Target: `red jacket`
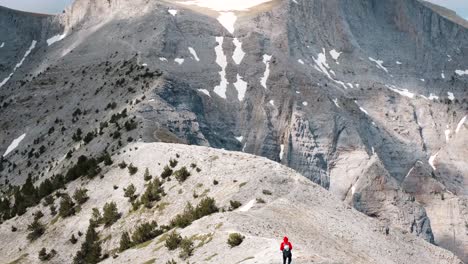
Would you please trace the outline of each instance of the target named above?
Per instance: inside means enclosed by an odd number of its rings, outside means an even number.
[[[288,237],[284,237],[283,242],[282,242],[280,247],[280,251],[283,251],[285,246],[288,245],[289,247],[290,252],[293,249],[292,244],[288,241]]]

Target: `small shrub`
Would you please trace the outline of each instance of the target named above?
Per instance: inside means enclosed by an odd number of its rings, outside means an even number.
[[[238,201],[235,201],[231,200],[230,202],[230,206],[229,210],[231,211],[235,210],[241,206],[243,204]]]
[[[53,258],[57,253],[53,248],[48,254],[45,248],[42,248],[39,252],[38,256],[39,260],[43,261],[47,261]]]
[[[27,236],[27,237],[29,241],[33,241],[37,239],[44,234],[45,230],[45,228],[43,224],[37,219],[36,218],[27,228],[29,232],[30,230],[30,232]]]
[[[129,232],[124,232],[121,237],[119,247],[119,251],[122,252],[132,247],[133,245],[132,240],[131,242],[130,237],[128,233]]]
[[[218,185],[220,183],[216,180],[213,180],[213,185]]]
[[[82,204],[84,204],[89,198],[87,194],[88,190],[87,189],[79,188],[81,189],[77,189],[74,194],[73,197],[76,202],[81,205]]]
[[[161,174],[161,178],[164,179],[165,179],[171,176],[173,172],[173,171],[170,167],[166,165],[164,168],[162,173]]]
[[[178,248],[182,240],[182,237],[177,232],[173,231],[168,235],[168,236],[165,242],[165,246],[169,249],[167,250],[174,250]]]
[[[136,167],[131,163],[128,167],[129,174],[132,175],[136,174],[138,170],[138,168]]]
[[[231,233],[227,241],[228,245],[232,248],[240,245],[243,241],[245,237],[238,233]]]
[[[121,169],[125,169],[127,166],[126,162],[124,161],[122,161],[122,162],[118,164],[119,168]]]
[[[265,203],[265,200],[261,198],[256,198],[256,202],[259,203]]]
[[[187,180],[187,178],[191,175],[185,166],[176,171],[174,173],[175,178],[181,183],[182,183]]]
[[[169,260],[165,263],[168,264],[177,264],[177,262],[172,259],[170,260]]]
[[[42,211],[39,210],[35,212],[34,215],[34,220],[38,220],[44,216],[44,213],[43,215]]]
[[[157,229],[157,222],[153,221],[149,223],[144,223],[138,226],[132,235],[132,240],[135,245],[143,243],[148,241],[162,234],[164,232],[160,229]]]
[[[181,250],[179,257],[183,259],[184,260],[188,259],[191,255],[192,256],[194,249],[194,244],[192,240],[190,238],[184,237],[181,241],[179,246]]]
[[[149,169],[147,167],[145,170],[144,176],[144,180],[147,181],[151,180],[152,179],[152,175],[149,173]]]
[[[72,244],[76,244],[78,240],[77,239],[74,235],[73,233],[71,237],[69,240]]]
[[[178,162],[176,159],[170,159],[169,162],[170,167],[175,168],[177,166]]]
[[[265,195],[272,195],[272,192],[268,190],[265,190],[265,189],[261,192]]]

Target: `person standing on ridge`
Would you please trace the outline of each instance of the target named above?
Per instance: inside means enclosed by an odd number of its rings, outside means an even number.
[[[291,243],[289,242],[288,237],[284,236],[283,241],[281,244],[280,249],[282,251],[283,255],[283,264],[291,264],[292,258],[292,250],[293,248]],[[288,260],[288,262],[285,261]]]

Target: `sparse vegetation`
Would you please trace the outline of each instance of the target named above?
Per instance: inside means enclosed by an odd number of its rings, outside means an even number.
[[[199,219],[205,216],[215,213],[219,211],[219,208],[216,206],[214,198],[206,197],[201,200],[199,204],[194,208],[189,202],[187,205],[182,214],[178,214],[171,222],[171,227],[177,227],[184,228],[190,225],[194,221]]]
[[[73,199],[80,205],[85,203],[89,198],[87,194],[88,190],[83,188],[81,188],[76,190],[73,196]]]
[[[185,182],[190,175],[190,173],[185,166],[176,171],[174,173],[175,178],[181,183]]]
[[[45,231],[45,228],[43,224],[37,219],[35,219],[27,228],[30,232],[27,236],[27,237],[29,241],[33,241],[37,239],[43,235]]]
[[[238,202],[240,201],[235,201],[231,200],[230,203],[230,205],[229,210],[231,211],[235,210],[241,206],[242,206],[242,203]]]
[[[166,165],[164,168],[162,173],[161,174],[161,178],[164,179],[168,178],[169,177],[173,174],[173,170],[168,166]]]
[[[176,231],[172,231],[167,237],[165,242],[165,246],[169,249],[167,250],[174,250],[178,248],[182,240],[182,237]]]
[[[194,244],[192,240],[190,238],[184,237],[180,243],[180,247],[181,251],[179,255],[180,258],[184,260],[188,259],[191,255],[192,256],[194,249]]]
[[[170,159],[169,162],[170,167],[175,168],[177,166],[178,162],[176,159]]]
[[[132,164],[128,165],[128,170],[130,175],[133,175],[137,173],[138,172],[138,168],[136,167],[131,163]]]
[[[153,221],[149,223],[144,223],[138,226],[132,235],[132,240],[134,245],[136,245],[151,240],[156,237],[160,235],[165,232],[161,229],[156,228],[158,227],[157,222]]]
[[[124,232],[121,236],[119,248],[119,251],[122,252],[132,247],[133,245],[133,244],[128,233],[129,232]]]
[[[53,258],[57,253],[53,248],[48,254],[46,248],[42,248],[39,252],[38,255],[39,260],[42,261],[47,261]]]
[[[227,241],[228,245],[232,248],[233,247],[239,246],[243,241],[245,238],[245,237],[238,233],[231,233]]]

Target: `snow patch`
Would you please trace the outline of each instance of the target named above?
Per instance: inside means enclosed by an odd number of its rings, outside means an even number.
[[[269,101],[270,105],[275,106],[274,100],[271,100]]]
[[[342,108],[339,106],[338,99],[339,98],[334,98],[336,99],[333,99],[334,104],[339,108]]]
[[[284,144],[281,144],[280,148],[280,152],[279,155],[280,161],[282,161],[284,154]]]
[[[455,73],[460,76],[467,75],[468,75],[468,70],[462,71],[464,70],[456,70]]]
[[[18,147],[21,142],[26,136],[26,134],[25,133],[20,136],[12,141],[3,155],[3,157],[5,157],[14,150]]]
[[[387,88],[394,92],[406,97],[413,99],[415,96],[415,94],[410,92],[408,89],[399,89],[392,85],[390,85],[392,86],[386,85]]]
[[[180,65],[184,63],[185,59],[181,58],[177,58],[173,60]]]
[[[22,66],[23,63],[27,57],[36,46],[37,42],[36,40],[33,40],[30,47],[29,48],[26,52],[23,57],[20,61],[21,62],[17,63],[12,71],[9,76],[6,77],[0,84],[0,88],[7,83],[10,78],[11,78],[18,68]]]
[[[444,80],[445,79],[445,75],[443,71],[441,74],[441,76]]]
[[[220,96],[222,98],[226,99],[226,92],[228,83],[225,76],[226,75],[227,59],[224,53],[223,49],[224,37],[216,37],[216,42],[217,40],[218,44],[215,48],[216,58],[216,62],[222,69],[220,73],[221,81],[219,85],[218,85],[214,88],[214,92]]]
[[[176,16],[178,12],[178,10],[173,9],[169,9],[168,12],[170,14],[173,16]]]
[[[369,116],[370,116],[368,112],[366,111],[368,110],[366,110],[357,103],[357,101],[354,101],[355,103],[359,108],[362,112]]]
[[[198,89],[198,91],[203,93],[210,97],[211,97],[209,91],[205,89]]]
[[[159,60],[165,62],[169,61],[167,59],[163,57],[159,57]]]
[[[398,61],[396,61],[397,66],[398,65],[402,65],[402,62]]]
[[[245,94],[247,90],[247,82],[244,81],[238,73],[237,76],[237,80],[234,84],[235,87],[238,92],[238,97],[239,101],[243,101]]]
[[[48,46],[50,46],[55,43],[62,40],[66,37],[66,33],[61,34],[63,35],[56,35],[48,39],[47,38],[47,42]]]
[[[2,44],[1,43],[0,48],[3,48],[5,44],[3,41]]]
[[[448,96],[448,99],[452,101],[456,100],[455,99],[455,97],[453,93],[451,92],[447,92]]]
[[[447,129],[444,131],[445,135],[446,142],[449,142],[451,131],[450,129]]]
[[[254,199],[250,201],[244,206],[239,209],[240,212],[246,212],[250,210],[255,204],[256,200]]]
[[[217,19],[223,27],[224,27],[232,34],[234,33],[235,27],[235,23],[237,20],[237,16],[232,12],[222,12],[218,18]]]
[[[305,101],[301,103],[305,106],[309,105],[308,104],[308,102],[305,102]]]
[[[369,60],[377,64],[376,65],[376,66],[381,69],[385,71],[387,73],[388,73],[388,69],[385,67],[383,65],[384,62],[382,60],[378,60],[371,57],[369,57]]]
[[[337,61],[340,56],[342,53],[343,52],[338,52],[334,49],[333,49],[329,52],[331,56],[334,59],[338,65],[340,63]]]
[[[245,53],[242,49],[242,42],[240,42],[238,38],[234,38],[233,40],[234,46],[235,44],[235,49],[233,55],[233,59],[236,64],[239,65],[242,61],[245,55]]]
[[[267,54],[263,55],[263,63],[265,64],[266,68],[266,69],[262,78],[261,79],[261,83],[264,88],[267,89],[267,81],[269,77],[270,73],[270,63],[272,56],[270,55],[265,55]]]
[[[458,124],[456,129],[455,132],[457,135],[458,133],[464,124],[468,116],[467,115],[463,117]]]
[[[437,151],[437,153],[431,156],[430,155],[429,161],[428,161],[430,165],[433,169],[435,172],[436,168],[434,162],[437,157],[439,153]]]
[[[298,59],[298,62],[303,65],[305,64],[303,60],[302,59]]]
[[[189,1],[179,1],[179,3],[186,5],[195,5],[201,7],[210,9],[221,12],[224,11],[247,11],[253,7],[257,6],[264,3],[270,2],[273,0],[222,0],[224,1],[216,0],[193,0]]]
[[[438,98],[440,97],[433,94],[431,92],[428,98],[430,100],[436,99],[436,100],[440,99]]]
[[[200,61],[200,60],[196,52],[192,47],[188,47],[189,51],[195,59],[196,61]]]
[[[243,136],[239,136],[241,137],[235,137],[237,141],[242,142],[243,140]]]

